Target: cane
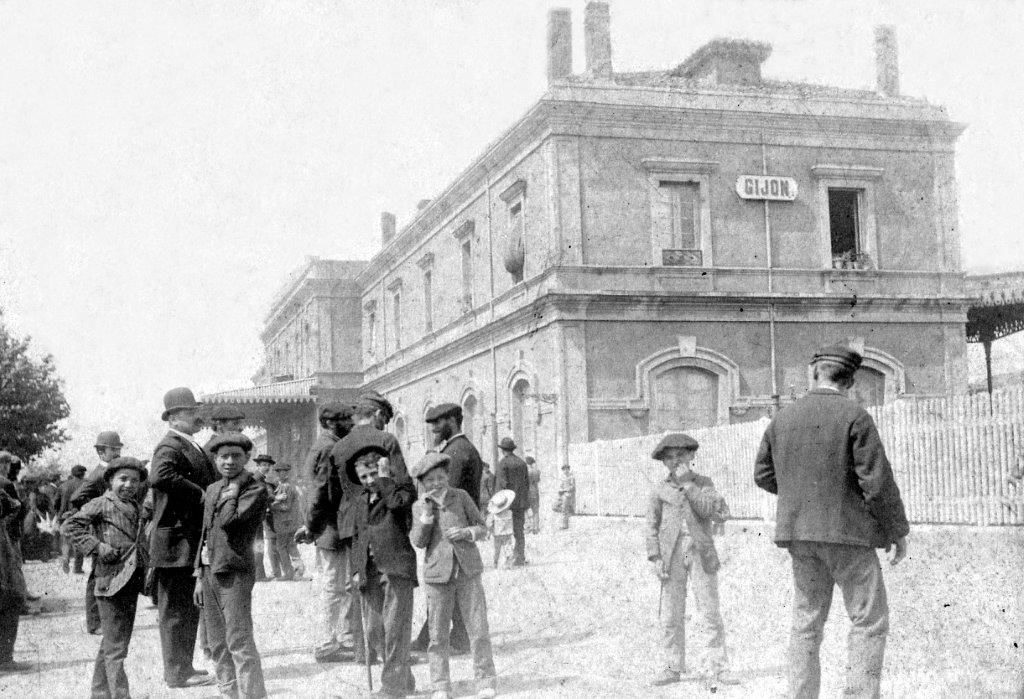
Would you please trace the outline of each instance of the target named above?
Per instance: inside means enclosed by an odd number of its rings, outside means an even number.
[[[362,602],[362,592],[360,584],[353,585],[356,601],[359,605],[361,623],[363,630],[364,659],[365,663],[368,689],[372,694],[373,690],[373,681],[371,663],[371,650],[370,631]]]

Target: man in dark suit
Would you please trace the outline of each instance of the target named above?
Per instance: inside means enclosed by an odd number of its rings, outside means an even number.
[[[72,496],[84,482],[84,477],[87,469],[81,464],[77,464],[71,470],[69,478],[58,487],[56,514],[58,521],[62,523],[72,515],[76,509],[71,503]],[[73,548],[69,538],[61,536],[61,566],[64,573],[68,574],[72,571],[71,558],[74,558],[73,573],[78,574],[83,574],[83,555]]]
[[[516,493],[511,508],[513,517],[514,553],[512,565],[517,566],[525,565],[525,512],[530,507],[529,490],[529,471],[527,463],[514,454],[517,445],[510,437],[504,437],[498,445],[503,454],[497,465],[495,473],[495,491],[508,489]]]
[[[790,551],[795,589],[789,656],[789,697],[818,697],[820,686],[819,649],[835,586],[840,586],[852,624],[848,642],[846,696],[878,697],[888,626],[888,603],[876,548],[894,549],[890,561],[893,566],[905,557],[909,528],[900,494],[873,419],[861,406],[846,397],[863,358],[846,346],[834,345],[819,350],[812,359],[815,388],[795,403],[783,409],[768,425],[757,456],[754,477],[757,486],[777,496],[775,542]]]
[[[169,431],[156,448],[150,466],[150,476],[154,507],[153,526],[150,544],[150,564],[154,569],[165,682],[173,688],[212,683],[212,679],[192,666],[200,612],[193,602],[195,583],[193,568],[203,524],[203,497],[205,489],[217,479],[206,451],[192,437],[202,426],[198,403],[189,388],[174,388],[165,395],[162,419],[168,423]]]

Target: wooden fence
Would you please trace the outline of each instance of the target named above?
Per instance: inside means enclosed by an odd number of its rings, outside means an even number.
[[[871,409],[887,451],[911,521],[921,523],[1024,525],[1024,484],[1009,478],[1024,456],[1024,388],[1016,387],[996,391],[990,400],[987,394],[928,399],[907,398]],[[570,445],[570,457],[577,480],[577,510],[585,514],[642,515],[646,510],[646,500],[653,482],[664,477],[663,466],[649,457],[662,434],[632,438]],[[754,459],[768,420],[689,431],[701,444],[694,468],[714,478],[717,487],[726,497],[735,518],[774,518],[774,497],[757,488],[752,479]]]

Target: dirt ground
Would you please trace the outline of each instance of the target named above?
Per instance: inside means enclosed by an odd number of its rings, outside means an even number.
[[[647,682],[660,668],[657,624],[658,588],[644,561],[642,520],[577,517],[569,531],[547,531],[528,540],[526,569],[484,571],[500,695],[527,697],[677,697],[709,695],[713,691],[697,679],[656,691]],[[910,559],[885,572],[892,611],[883,693],[895,697],[970,697],[1011,696],[1022,668],[1021,592],[1024,588],[1024,529],[918,526],[912,529]],[[788,555],[774,546],[762,522],[733,521],[718,542],[724,563],[719,580],[732,669],[744,683],[715,691],[716,697],[782,696],[791,589]],[[26,564],[30,589],[44,596],[44,614],[22,618],[15,658],[38,664],[35,673],[0,676],[0,695],[15,697],[86,697],[99,638],[83,633],[82,576],[63,576],[56,562]],[[257,641],[272,697],[358,697],[366,694],[365,669],[351,665],[317,665],[309,652],[316,615],[315,582],[259,583],[255,597]],[[134,695],[184,698],[217,696],[214,687],[170,691],[162,684],[156,613],[142,601],[127,666]],[[822,696],[841,695],[847,623],[840,595],[836,594],[822,652],[824,672]],[[470,696],[474,691],[470,659],[454,658],[452,670],[456,696]],[[423,664],[413,666],[418,688],[428,688],[428,667]],[[689,647],[696,650],[700,633],[695,620],[688,629]],[[421,595],[417,594],[416,630],[423,618]],[[491,542],[483,542],[484,560],[489,560]]]

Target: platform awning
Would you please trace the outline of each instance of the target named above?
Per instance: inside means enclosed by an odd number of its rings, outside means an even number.
[[[316,378],[308,378],[229,390],[203,395],[200,399],[205,403],[223,405],[235,405],[281,403],[316,403],[316,397],[315,392]]]
[[[968,275],[965,279],[965,294],[973,299],[969,302],[966,332],[968,342],[989,342],[1024,330],[1024,272],[1005,273],[978,275]]]

